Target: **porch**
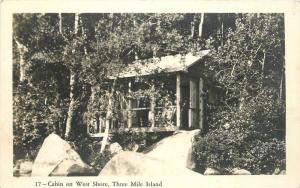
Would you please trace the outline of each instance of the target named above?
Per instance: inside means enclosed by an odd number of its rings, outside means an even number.
[[[107,120],[104,116],[100,117],[88,126],[88,134],[93,137],[102,137],[107,126],[109,126],[109,132],[113,133],[121,130],[139,132],[164,132],[175,131],[181,129],[203,129],[203,84],[203,77],[201,72],[203,65],[203,57],[207,55],[209,51],[200,51],[196,57],[190,54],[183,56],[179,55],[175,56],[169,56],[148,60],[138,61],[133,63],[120,73],[118,73],[118,77],[110,76],[111,80],[118,79],[120,80],[125,91],[123,97],[114,101],[117,105],[118,109],[114,111],[115,117]],[[146,83],[134,81],[136,77],[150,77],[157,80],[161,79],[160,83],[165,87],[162,90],[168,97],[162,95],[156,96],[148,96],[132,97],[134,92],[142,90],[153,89],[160,86],[142,86]],[[160,102],[164,96],[164,103]]]

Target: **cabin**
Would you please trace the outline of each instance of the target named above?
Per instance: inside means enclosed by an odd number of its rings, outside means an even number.
[[[108,120],[104,117],[99,117],[98,123],[88,126],[88,133],[95,137],[103,135],[106,126],[109,126],[110,133],[120,129],[147,132],[156,132],[173,131],[181,129],[204,129],[204,118],[203,114],[204,110],[203,89],[204,82],[203,77],[203,68],[205,61],[205,57],[209,55],[209,50],[204,50],[197,53],[189,53],[185,55],[173,55],[143,60],[137,60],[123,69],[116,75],[110,75],[109,78],[112,82],[116,80],[120,83],[116,90],[121,95],[113,101],[118,110],[113,113],[118,117]],[[147,82],[147,80],[154,80],[157,82]]]

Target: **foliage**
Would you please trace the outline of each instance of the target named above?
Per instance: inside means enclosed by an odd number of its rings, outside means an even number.
[[[20,85],[18,93],[14,94],[13,102],[14,104],[13,112],[14,120],[13,118],[14,128],[14,149],[15,159],[27,157],[32,160],[34,159],[45,137],[46,137],[53,132],[60,135],[63,133],[65,118],[61,112],[65,112],[65,108],[61,108],[66,104],[62,103],[60,109],[52,103],[50,102],[54,102],[55,96],[51,95],[45,91],[44,92],[35,90],[35,88],[28,86]],[[15,118],[17,117],[23,117],[21,118]]]
[[[116,142],[120,144],[125,150],[131,150],[135,149],[135,147],[139,146],[138,149],[141,150],[146,147],[147,134],[143,132],[140,132],[128,131],[120,129],[115,133],[114,134],[110,140],[111,143]]]
[[[251,100],[240,110],[229,112],[227,116],[215,123],[219,125],[216,129],[209,132],[203,137],[199,137],[195,140],[194,147],[194,153],[200,166],[207,166],[231,169],[235,167],[239,167],[249,170],[255,174],[259,174],[272,173],[276,167],[283,169],[285,168],[285,120],[283,119],[285,111],[282,102],[276,99],[272,99],[268,94],[263,93],[256,99]]]
[[[144,132],[137,132],[120,129],[118,132],[114,133],[110,140],[111,143],[117,142],[121,145],[123,149],[128,150],[130,151],[134,149],[138,149],[138,152],[143,152],[150,148],[153,144],[157,142],[166,136],[167,136],[173,133],[162,133],[150,132],[152,133]],[[137,147],[138,145],[138,148],[134,148]]]
[[[215,38],[208,39],[207,44],[212,50],[211,63],[206,65],[207,71],[207,77],[212,79],[211,83],[218,87],[218,100],[208,104],[208,110],[207,110],[209,129],[208,133],[198,137],[194,144],[194,153],[198,162],[200,169],[206,166],[229,169],[236,167],[247,169],[256,174],[272,173],[276,167],[281,169],[285,169],[285,114],[284,83],[284,46],[283,19],[282,15],[264,14],[259,16],[256,14],[246,14],[237,18],[235,22],[235,30],[230,28],[223,33],[217,32]],[[207,86],[208,93],[213,89]]]
[[[210,63],[206,65],[208,77],[214,79],[220,87],[224,89],[224,97],[220,99],[224,103],[232,107],[239,105],[242,101],[255,96],[264,88],[279,88],[284,70],[284,43],[283,20],[282,15],[263,14],[259,17],[255,14],[246,14],[241,17],[236,19],[236,29],[234,30],[230,28],[223,34],[223,37],[217,32],[216,36],[207,40],[206,43],[207,47],[211,49],[211,56]],[[279,92],[276,93],[279,97]]]
[[[78,137],[78,139],[71,142],[70,143],[72,147],[80,156],[83,161],[95,169],[98,172],[95,174],[99,174],[99,173],[103,168],[106,164],[113,156],[110,152],[111,151],[106,150],[105,149],[103,153],[100,153],[101,146],[101,142],[98,140],[93,139],[85,136],[80,136],[82,137]]]

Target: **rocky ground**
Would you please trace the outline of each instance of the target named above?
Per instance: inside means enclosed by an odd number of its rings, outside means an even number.
[[[170,176],[176,175],[185,176],[199,176],[202,174],[193,171],[196,166],[192,156],[192,140],[199,130],[185,131],[181,130],[176,132],[172,135],[165,138],[148,148],[142,153],[131,151],[124,151],[118,143],[111,143],[107,148],[114,156],[104,167],[99,174],[90,166],[84,162],[76,151],[72,149],[69,143],[59,137],[58,135],[54,134],[49,135],[45,140],[34,162],[21,160],[16,163],[14,170],[14,176],[21,176],[93,176],[97,175],[104,176]],[[249,171],[242,169],[237,168],[233,169],[231,174],[240,175],[252,175]],[[222,174],[219,169],[207,168],[203,175],[217,175]]]

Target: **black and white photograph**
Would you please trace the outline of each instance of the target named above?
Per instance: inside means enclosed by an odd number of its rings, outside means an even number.
[[[50,12],[48,13],[13,13],[12,18],[12,86],[13,112],[13,177],[84,176],[187,176],[193,177],[223,175],[286,175],[286,102],[285,13],[207,13],[203,12],[179,13],[104,13]],[[143,186],[161,187],[162,182],[150,182]]]

